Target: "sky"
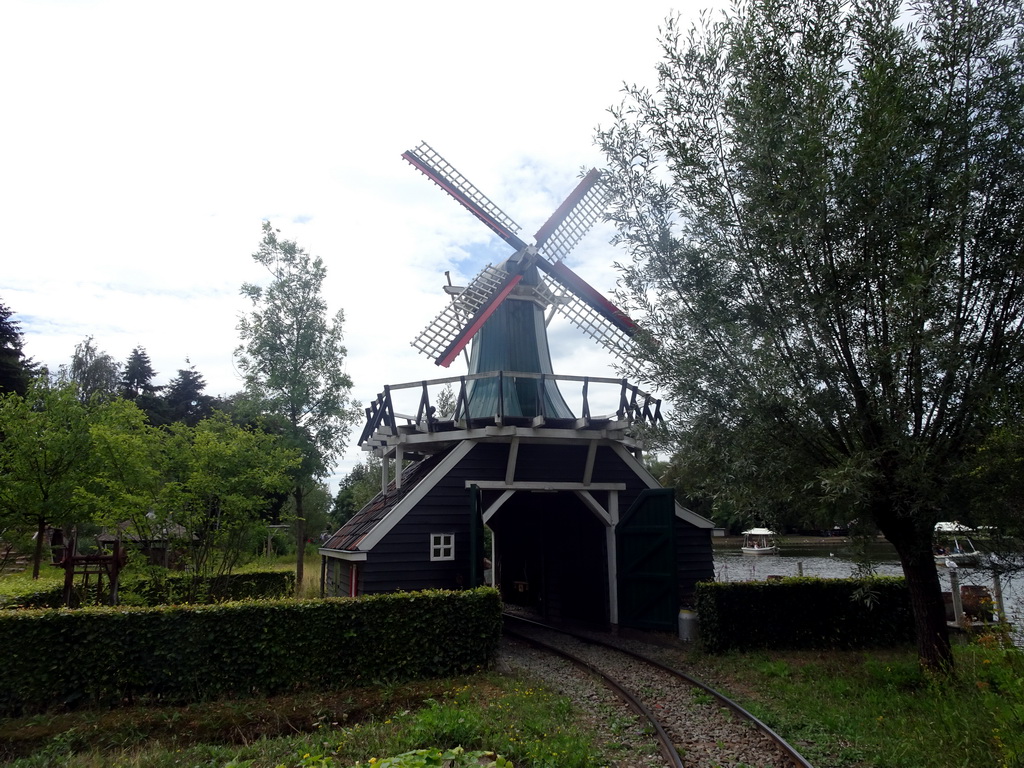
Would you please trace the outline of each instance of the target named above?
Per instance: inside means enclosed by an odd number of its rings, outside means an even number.
[[[264,219],[324,262],[328,271],[324,292],[330,311],[345,310],[346,369],[354,383],[352,396],[366,406],[386,385],[465,373],[464,362],[441,370],[409,344],[446,303],[445,270],[462,285],[485,264],[511,256],[484,226],[399,157],[424,139],[523,227],[527,241],[575,185],[581,169],[602,164],[594,132],[611,121],[607,109],[621,101],[623,84],[653,85],[660,55],[659,28],[672,13],[693,20],[712,0],[634,0],[627,4],[527,0],[512,4],[469,2],[245,2],[126,0],[5,0],[0,6],[0,217],[3,227],[0,296],[22,327],[26,355],[54,369],[70,360],[75,345],[92,335],[98,348],[123,363],[137,345],[146,348],[162,385],[191,363],[206,378],[208,395],[230,395],[243,387],[233,360],[239,317],[252,307],[238,292],[243,282],[266,283],[268,277],[254,261]],[[553,325],[550,338],[556,374],[614,376],[611,356],[570,327]],[[610,293],[625,253],[610,245],[611,230],[599,226],[566,262],[595,287]],[[355,444],[358,424],[334,479],[364,457]]]

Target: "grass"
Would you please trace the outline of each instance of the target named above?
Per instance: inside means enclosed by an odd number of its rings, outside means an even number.
[[[587,719],[567,701],[534,683],[487,672],[475,676],[355,690],[197,704],[186,707],[59,713],[0,721],[0,760],[18,768],[120,766],[125,768],[307,766],[342,768],[414,749],[432,747],[494,750],[512,761],[517,768],[579,768],[630,763],[628,744],[603,740],[586,725]],[[1005,649],[991,637],[976,645],[956,647],[957,671],[951,678],[929,678],[920,671],[913,650],[874,652],[786,652],[693,656],[707,682],[725,690],[795,745],[816,768],[1020,768],[1024,767],[1024,657],[1018,649]]]
[[[0,573],[0,598],[37,592],[63,583],[64,573],[63,569],[52,567],[47,560],[41,567],[39,580],[32,580],[31,567],[22,571]],[[320,556],[315,545],[308,545],[304,562],[304,576],[301,597],[311,598],[320,596]],[[258,556],[235,568],[233,572],[238,573],[269,570],[295,570],[295,553],[270,557]],[[122,573],[129,577],[133,572],[133,564],[130,560],[128,568]]]
[[[240,767],[312,766],[340,768],[413,750],[437,746],[497,751],[518,766],[577,768],[608,764],[596,735],[577,723],[570,702],[521,680],[485,673],[469,678],[428,681],[405,686],[194,705],[190,707],[133,709],[40,716],[0,722],[0,756],[17,768],[70,767],[179,768],[183,766]]]
[[[1006,649],[992,637],[982,638],[979,644],[956,647],[956,672],[949,678],[931,678],[922,672],[912,651],[735,654],[703,660],[711,677],[789,741],[817,768],[950,768],[954,766],[985,766],[989,768],[1024,768],[1024,656],[1019,649]]]

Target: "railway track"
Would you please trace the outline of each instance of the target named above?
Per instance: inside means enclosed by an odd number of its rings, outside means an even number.
[[[734,701],[682,671],[667,665],[648,655],[606,641],[592,633],[584,634],[546,625],[511,613],[505,613],[505,631],[507,635],[565,659],[599,679],[648,724],[645,729],[654,736],[665,765],[675,768],[709,768],[713,766],[744,766],[748,768],[814,768],[799,752],[762,721]]]

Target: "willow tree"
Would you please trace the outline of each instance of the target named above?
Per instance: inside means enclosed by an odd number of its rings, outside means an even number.
[[[1024,93],[1021,3],[1004,0],[921,0],[908,9],[896,0],[742,0],[732,10],[683,32],[675,19],[665,25],[656,87],[630,89],[600,138],[621,196],[614,217],[631,260],[624,265],[624,292],[651,332],[644,373],[677,404],[686,457],[701,468],[705,492],[735,505],[782,504],[809,509],[838,503],[877,526],[897,550],[909,585],[922,662],[935,669],[951,662],[940,584],[931,550],[933,523],[952,513],[953,483],[967,454],[998,424],[1005,407],[1017,398],[1024,348],[1024,204]]]
[[[301,588],[306,540],[305,498],[318,487],[314,480],[325,476],[343,451],[355,410],[349,398],[352,382],[344,371],[345,348],[342,342],[343,311],[329,318],[322,288],[327,271],[320,257],[312,257],[294,241],[278,238],[279,233],[267,220],[263,224],[263,240],[253,259],[268,271],[271,279],[267,286],[245,283],[241,292],[253,302],[252,312],[241,320],[238,327],[243,344],[236,349],[236,360],[245,377],[248,394],[274,421],[266,426],[272,431],[280,429],[303,458],[300,468],[294,473],[291,491],[297,542],[297,589]]]

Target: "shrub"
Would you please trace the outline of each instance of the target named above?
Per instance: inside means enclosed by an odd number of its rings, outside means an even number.
[[[0,666],[0,714],[17,714],[59,706],[159,702],[178,703],[227,696],[266,695],[308,688],[329,689],[466,673],[490,664],[500,635],[502,605],[495,589],[484,588],[459,592],[435,591],[309,601],[284,600],[152,608],[90,608],[75,610],[0,612],[0,645],[5,651],[5,663]]]
[[[787,578],[763,582],[705,582],[697,585],[695,599],[700,626],[701,641],[705,650],[714,653],[730,650],[775,649],[849,649],[896,646],[914,642],[914,631],[908,591],[902,578],[878,577],[867,579],[837,579]]]

